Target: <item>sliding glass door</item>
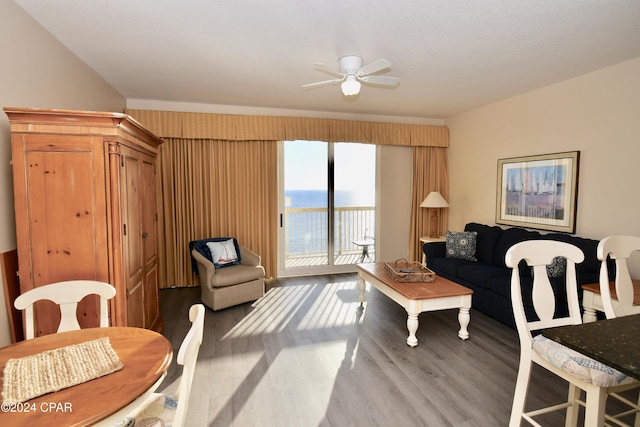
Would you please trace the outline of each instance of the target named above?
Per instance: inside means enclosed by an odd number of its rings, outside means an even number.
[[[372,262],[375,258],[375,187],[376,147],[372,145],[352,143],[330,143],[319,141],[284,141],[280,151],[280,207],[279,276],[354,271],[356,262]]]

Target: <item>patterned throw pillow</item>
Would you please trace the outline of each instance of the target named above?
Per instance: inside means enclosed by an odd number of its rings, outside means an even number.
[[[553,277],[561,277],[564,275],[566,268],[566,258],[562,257],[555,257],[552,261],[552,263],[546,266],[548,276]]]
[[[450,258],[458,258],[473,261],[477,261],[475,255],[476,251],[477,231],[470,232],[466,231],[462,232],[458,232],[446,231],[446,256]]]
[[[553,258],[552,262],[546,266],[547,276],[556,278],[561,277],[565,274],[566,266],[566,258],[559,256]],[[535,276],[534,275],[534,271],[532,266],[531,269],[531,277]]]

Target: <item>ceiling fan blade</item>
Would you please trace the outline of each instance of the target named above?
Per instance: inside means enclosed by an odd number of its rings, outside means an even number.
[[[339,79],[334,79],[318,82],[307,84],[302,85],[303,90],[304,89],[311,89],[315,88],[329,85],[340,82],[344,80],[344,77]]]
[[[358,75],[362,76],[374,73],[391,67],[391,63],[384,59],[379,59],[364,66],[358,70]]]
[[[338,70],[333,69],[327,66],[326,64],[322,63],[314,63],[314,69],[334,75],[342,77],[344,74]]]
[[[357,78],[366,83],[374,84],[391,86],[395,86],[399,84],[401,78],[386,76],[363,76]]]

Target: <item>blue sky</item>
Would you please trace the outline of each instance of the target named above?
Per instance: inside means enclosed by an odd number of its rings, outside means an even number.
[[[285,188],[289,190],[308,190],[327,189],[327,143],[316,141],[285,141]],[[337,143],[335,147],[335,168],[336,190],[353,191],[361,191],[368,193],[375,190],[375,159],[376,154],[375,145],[351,143]]]

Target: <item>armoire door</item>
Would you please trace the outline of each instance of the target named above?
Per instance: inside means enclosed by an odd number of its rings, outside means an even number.
[[[155,189],[156,184],[155,167],[153,158],[134,152],[125,155],[123,164],[124,204],[124,221],[126,228],[124,239],[125,245],[125,260],[127,275],[127,325],[146,328],[154,328],[154,324],[159,321],[159,305],[157,263],[157,223]]]
[[[144,314],[143,305],[144,298],[143,281],[144,277],[143,273],[142,216],[141,192],[143,192],[141,177],[141,161],[135,157],[124,155],[122,166],[123,174],[123,214],[125,257],[125,266],[127,297],[127,326],[138,327],[144,327]]]
[[[141,173],[144,191],[141,194],[141,203],[144,208],[141,215],[142,223],[142,248],[144,277],[143,282],[144,308],[144,327],[153,329],[155,324],[159,321],[160,314],[159,309],[158,263],[157,248],[158,241],[157,236],[157,229],[158,225],[157,221],[156,188],[156,170],[155,163],[151,163],[149,159],[143,159]]]
[[[34,135],[15,135],[13,141],[14,180],[17,238],[20,257],[19,261],[21,293],[54,282],[79,279],[108,280],[107,261],[107,236],[103,155],[94,137],[62,135]],[[59,307],[50,302],[38,302],[35,307],[36,336],[48,334],[56,332],[60,317]],[[78,306],[78,319],[81,327],[95,327],[99,325],[98,302],[96,296],[88,296]]]

